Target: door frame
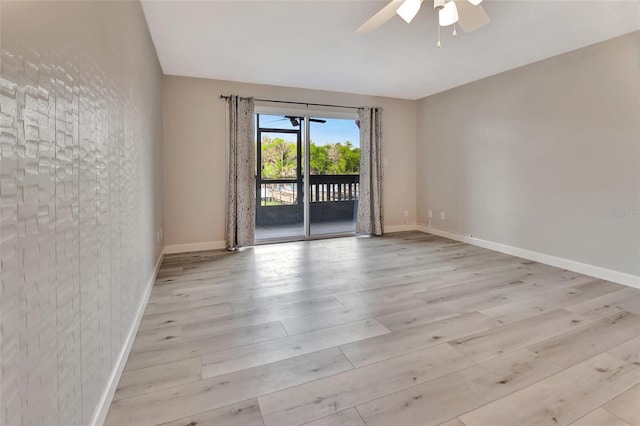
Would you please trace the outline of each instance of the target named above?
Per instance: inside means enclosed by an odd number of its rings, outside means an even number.
[[[311,223],[310,222],[310,197],[308,196],[310,188],[309,176],[310,170],[310,122],[309,118],[321,118],[336,119],[359,120],[359,115],[351,109],[334,107],[328,108],[317,107],[311,108],[297,108],[267,105],[261,102],[256,102],[254,113],[264,115],[294,116],[304,118],[304,131],[302,131],[302,145],[304,157],[302,172],[302,176],[298,176],[298,183],[302,178],[303,184],[303,218],[304,236],[265,239],[256,243],[259,244],[265,244],[281,242],[334,238],[354,235],[351,233],[338,233],[315,235],[310,234]],[[297,130],[286,130],[280,133],[297,133]],[[256,128],[256,139],[258,136],[258,131]],[[269,129],[275,132],[279,129]],[[260,190],[256,184],[256,191]]]
[[[297,153],[301,152],[304,143],[302,135],[303,130],[301,125],[299,130],[291,129],[281,129],[265,127],[260,127],[258,122],[258,127],[256,130],[256,141],[257,145],[256,156],[256,187],[255,191],[256,203],[256,222],[262,219],[260,214],[261,204],[261,185],[265,183],[282,184],[291,183],[295,183],[299,191],[303,188],[304,172],[302,165],[302,158],[298,153],[296,156],[296,179],[273,179],[263,180],[262,177],[262,134],[283,134],[296,135],[296,141]],[[304,220],[304,197],[298,196],[296,202],[296,217],[300,219]],[[256,113],[257,117],[261,114]]]

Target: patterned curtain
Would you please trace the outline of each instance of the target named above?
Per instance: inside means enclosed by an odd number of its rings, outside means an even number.
[[[384,222],[383,211],[383,180],[382,147],[382,108],[364,108],[359,110],[360,144],[361,151],[360,168],[360,183],[356,230],[356,234],[371,235],[369,234],[382,235]]]
[[[226,217],[226,237],[227,249],[232,250],[242,247],[255,245],[255,212],[256,186],[254,108],[254,98],[243,98],[236,96],[231,96],[228,103],[229,107],[229,136],[228,159],[228,187]]]

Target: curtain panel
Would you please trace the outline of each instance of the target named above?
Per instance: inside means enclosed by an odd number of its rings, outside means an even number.
[[[360,166],[360,188],[357,214],[356,233],[363,235],[382,235],[384,223],[383,210],[383,175],[382,142],[383,129],[382,122],[382,108],[363,108],[359,110],[360,144],[361,151]]]
[[[226,241],[227,249],[231,250],[254,245],[255,241],[255,197],[256,185],[255,148],[254,99],[231,96],[228,102],[229,111],[228,146],[228,174],[226,224]]]

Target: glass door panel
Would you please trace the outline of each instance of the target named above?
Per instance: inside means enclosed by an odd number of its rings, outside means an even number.
[[[295,117],[256,114],[256,240],[261,241],[305,238],[304,211],[303,164],[302,160],[304,119]]]
[[[359,191],[359,170],[360,162],[359,129],[355,120],[351,119],[335,119],[311,117],[309,125],[310,129],[309,158],[309,236],[354,233],[357,214],[357,206]]]

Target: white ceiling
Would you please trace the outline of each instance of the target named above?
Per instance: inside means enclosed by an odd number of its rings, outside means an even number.
[[[353,31],[388,2],[381,1],[350,0],[177,1],[143,0],[143,9],[165,74],[337,91],[411,99],[416,99],[549,57],[640,29],[640,1],[561,1],[485,0],[482,4],[492,20],[487,26],[468,34],[459,31],[456,39],[451,38],[451,27],[443,29],[441,50],[436,47],[437,30],[436,17],[431,1],[425,0],[421,11],[410,25],[397,16],[375,32],[361,35]]]

